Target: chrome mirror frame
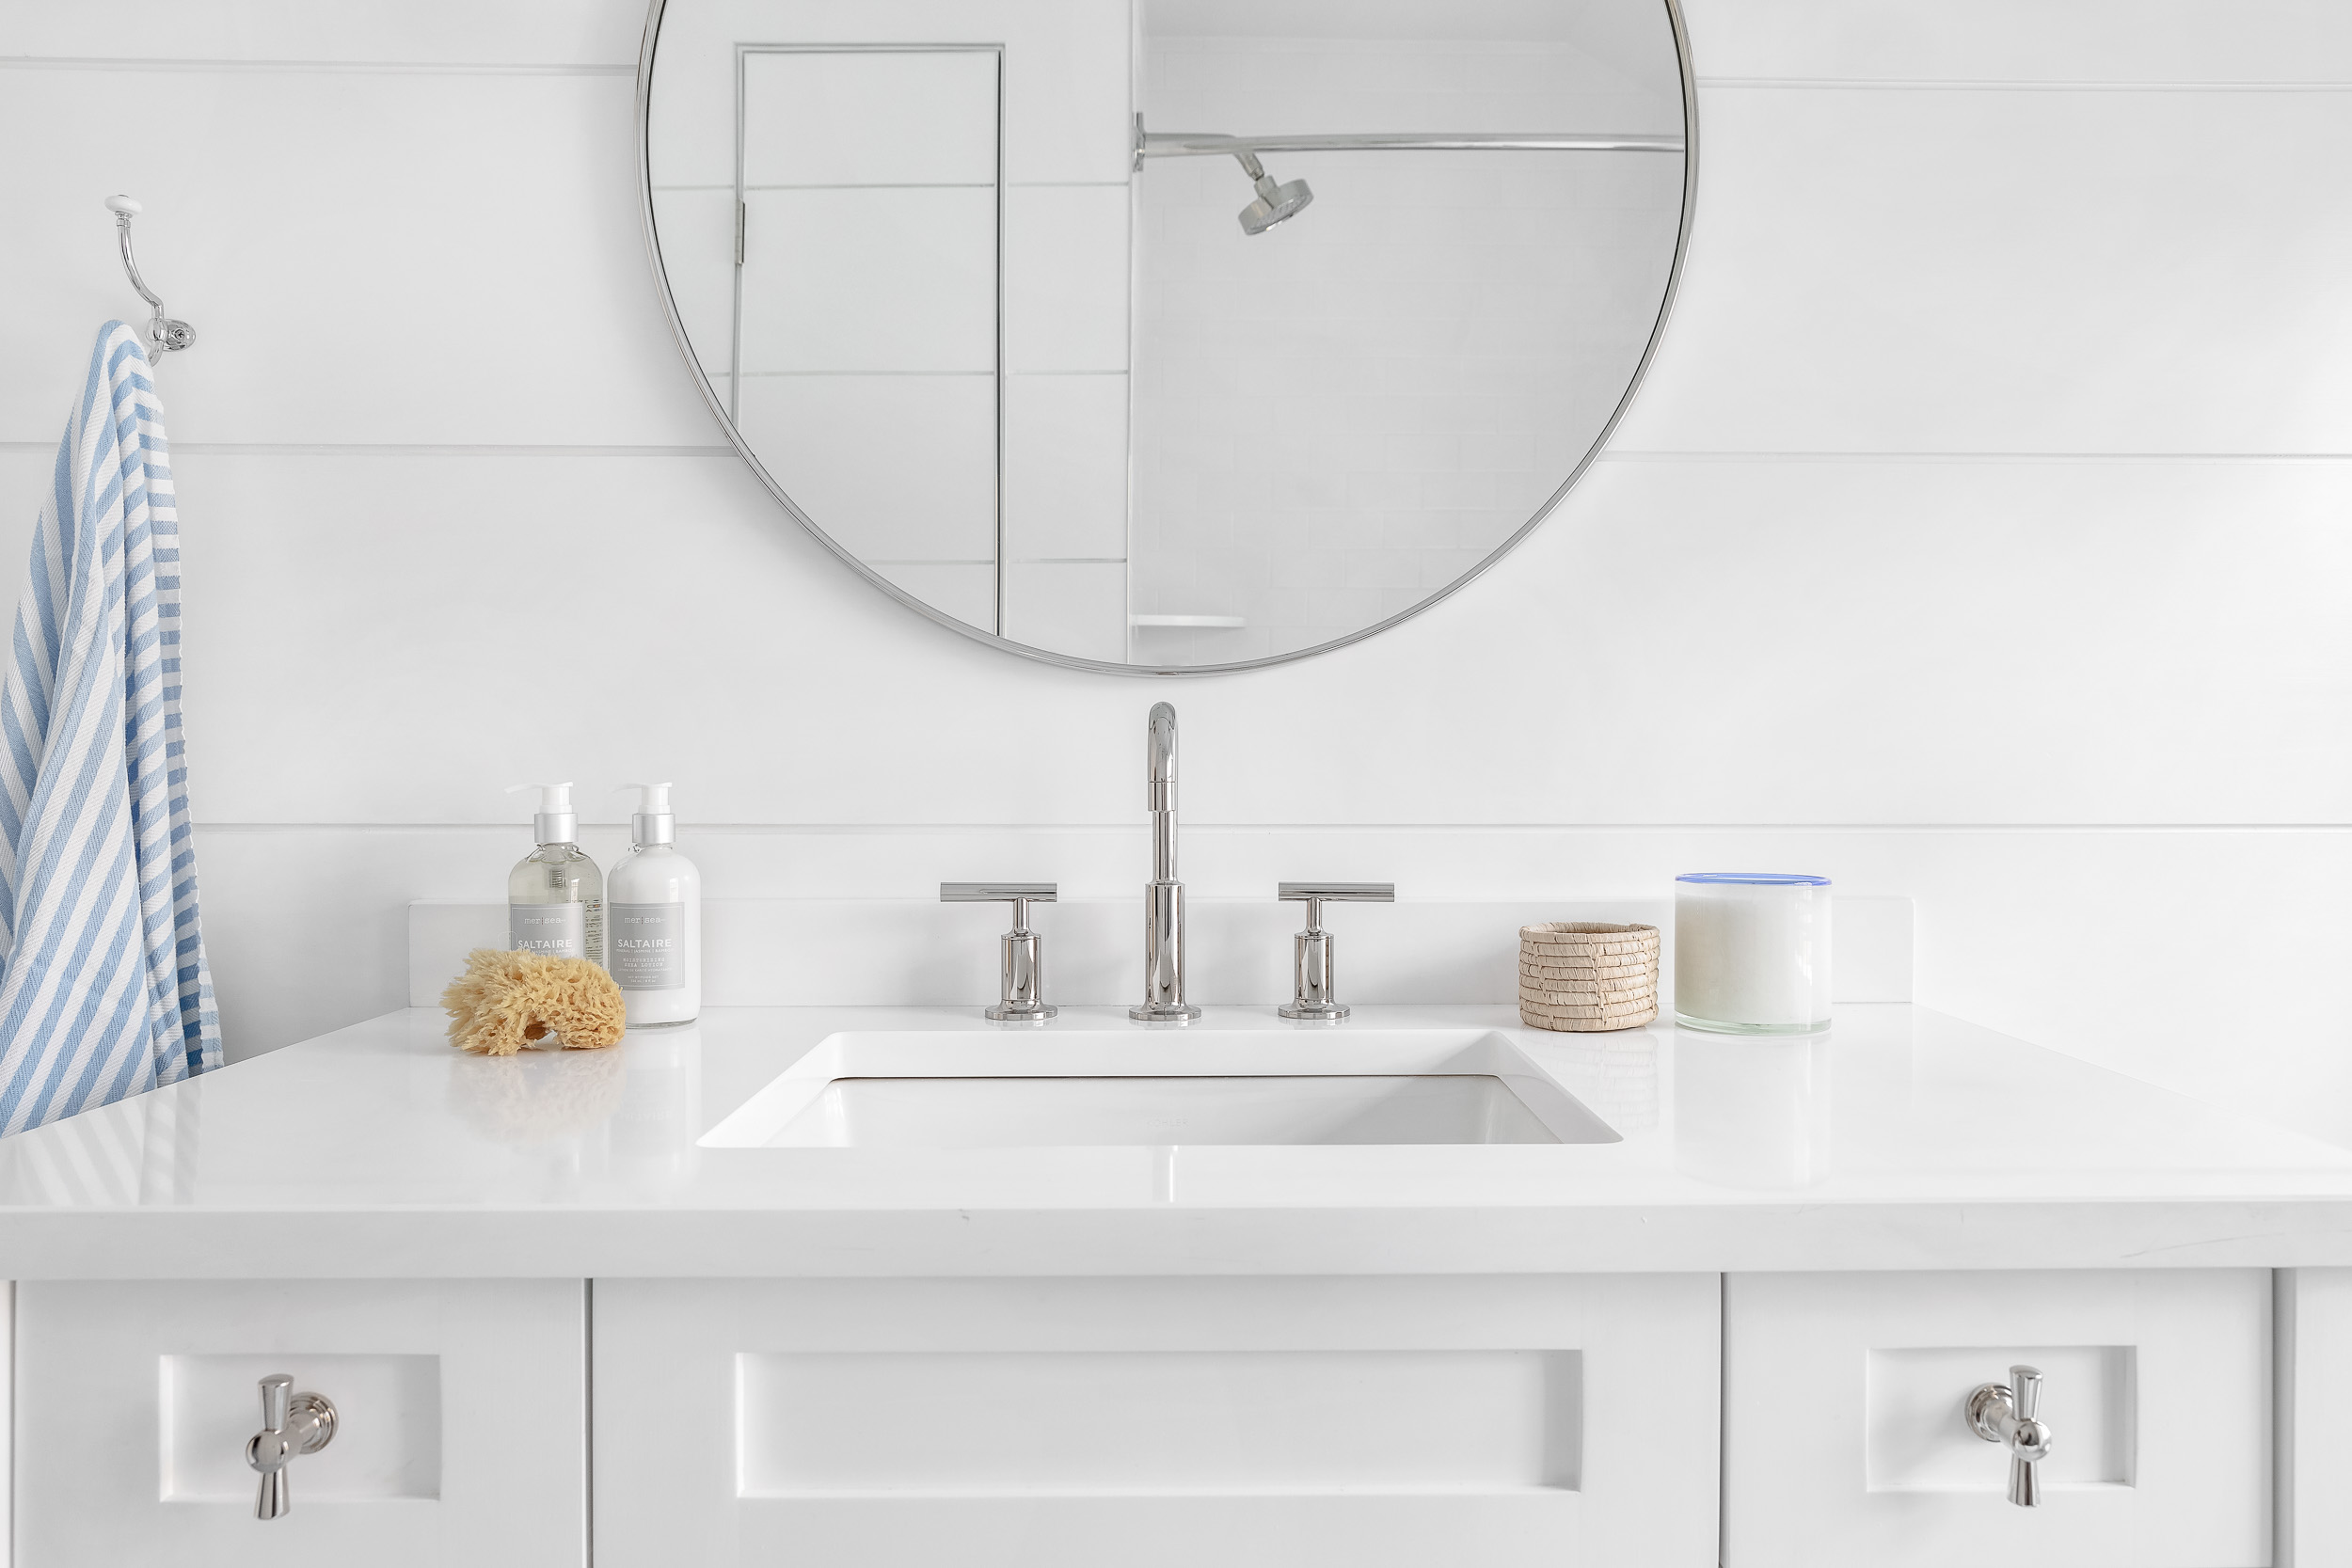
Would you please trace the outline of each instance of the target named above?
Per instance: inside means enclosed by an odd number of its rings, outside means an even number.
[[[741,436],[713,387],[704,374],[671,291],[660,248],[651,182],[650,132],[652,77],[666,0],[650,0],[636,77],[635,131],[643,232],[654,281],[685,363],[731,445],[788,515],[866,582],[901,605],[966,638],[1024,657],[1061,668],[1130,676],[1187,676],[1230,673],[1292,663],[1364,641],[1416,616],[1462,589],[1503,559],[1548,517],[1599,456],[1643,384],[1671,317],[1689,248],[1697,193],[1699,134],[1694,71],[1681,0],[1660,0],[1668,15],[1677,56],[1683,111],[1684,166],[1680,219],[1675,252],[1655,322],[1627,388],[1583,456],[1531,517],[1470,570],[1404,610],[1343,636],[1315,645],[1253,659],[1214,664],[1155,665],[1084,658],[1018,642],[956,618],[900,589],[850,552],[804,514]]]

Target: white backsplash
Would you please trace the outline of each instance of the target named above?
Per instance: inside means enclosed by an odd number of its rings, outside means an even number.
[[[984,1006],[998,996],[998,936],[1009,924],[1008,910],[908,899],[712,899],[704,906],[706,1006],[911,1005]],[[1333,932],[1338,998],[1348,1004],[1517,1003],[1518,927],[1545,920],[1653,924],[1661,929],[1661,1008],[1671,1022],[1675,927],[1670,900],[1552,900],[1330,905],[1325,926]],[[1292,934],[1303,924],[1303,906],[1263,899],[1188,899],[1187,997],[1199,1005],[1273,1005],[1291,995]],[[1043,1000],[1056,1005],[1122,1005],[1140,1000],[1140,900],[1078,899],[1033,907],[1030,923],[1043,941]],[[1913,907],[1903,898],[1840,898],[1834,911],[1836,1001],[1859,1003],[1913,1001]],[[408,906],[408,1004],[432,1007],[474,946],[504,947],[505,906],[501,902],[424,900]]]

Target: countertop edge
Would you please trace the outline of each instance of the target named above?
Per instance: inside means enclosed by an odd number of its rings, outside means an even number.
[[[0,1278],[288,1278],[977,1277],[1719,1273],[2352,1266],[2352,1198],[1763,1205],[1712,1212],[1683,1208],[1194,1210],[1143,1215],[1131,1211],[449,1211],[190,1212],[100,1211],[0,1212]]]

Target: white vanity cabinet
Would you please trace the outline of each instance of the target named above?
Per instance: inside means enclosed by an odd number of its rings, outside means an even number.
[[[714,1008],[688,1036],[492,1061],[448,1051],[444,1017],[418,1010],[0,1141],[0,1253],[16,1271],[12,1568],[274,1563],[536,1568],[2340,1568],[2352,1551],[2352,1155],[1914,1008],[1859,1014],[1793,1055],[1804,1093],[1774,1098],[1704,1041],[1658,1037],[1613,1091],[1581,1041],[1505,1033],[1491,1010],[1363,1008],[1352,1033],[1264,1037],[1263,1018],[1231,1009],[1175,1037],[1195,1078],[1321,1050],[1388,1069],[1433,1051],[1512,1051],[1612,1110],[1614,1141],[1518,1146],[780,1148],[729,1135],[808,1059],[838,1077],[846,1046],[1031,1069],[982,1019],[923,1008]],[[271,1372],[338,1402],[337,1437],[291,1465],[291,1513],[260,1521],[246,1451]],[[2041,1507],[2009,1502],[2010,1453],[1964,1424],[1971,1391],[2041,1368]],[[248,1128],[334,1129],[332,1183]],[[1093,1053],[1103,1029],[1022,1034],[1019,1049]],[[295,1259],[310,1279],[189,1279]],[[87,1280],[127,1259],[173,1282]],[[550,1147],[550,1117],[584,1107],[597,1118]],[[183,1136],[199,1087],[213,1136]],[[1119,1066],[1174,1044],[1136,1035]]]
[[[2066,1568],[2265,1568],[2272,1563],[2272,1272],[2219,1270],[1731,1275],[1725,1278],[1724,1568],[1976,1568],[1986,1562],[2066,1564]],[[1978,1385],[2007,1382],[2019,1362],[2043,1372],[2039,1415],[2056,1439],[2041,1465],[2042,1506],[2026,1510],[2008,1501],[2009,1450],[1968,1431],[1963,1408]]]
[[[2344,1561],[2352,1510],[2338,1478],[2352,1456],[2352,1269],[2235,1269],[1537,1275],[21,1283],[16,1289],[14,1568],[137,1563],[581,1567],[695,1568],[1191,1568],[1357,1567],[1975,1568],[1987,1560],[2085,1568],[2280,1568]],[[260,1425],[259,1379],[281,1370],[338,1405],[335,1440],[291,1466],[291,1512],[261,1522],[244,1445]],[[1967,1396],[2025,1362],[2043,1372],[2040,1415],[2055,1436],[2033,1510],[2008,1502],[2009,1454],[1966,1429]]]
[[[585,1293],[580,1281],[23,1282],[17,1286],[14,1568],[94,1568],[98,1565],[343,1568],[579,1568],[585,1560]],[[262,1424],[259,1380],[280,1371],[336,1404],[337,1431],[326,1446],[289,1465],[290,1510],[266,1522],[255,1517],[258,1482],[245,1448]]]
[[[1717,1552],[1719,1278],[1713,1275],[1587,1276],[787,1281],[598,1280],[595,1290],[596,1537],[597,1568],[720,1567],[789,1561],[806,1568],[1288,1568],[1326,1561],[1359,1568],[1601,1564],[1712,1568]]]
[[[2277,1560],[2282,1566],[2352,1563],[2352,1489],[2344,1480],[2352,1470],[2352,1267],[2283,1269],[2274,1275],[2276,1341],[2273,1353],[2285,1373],[2277,1380]]]

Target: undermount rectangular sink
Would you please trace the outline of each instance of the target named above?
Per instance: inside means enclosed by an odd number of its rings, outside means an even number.
[[[968,1031],[843,1033],[829,1037],[712,1129],[700,1142],[723,1148],[950,1148],[1216,1145],[1544,1144],[1613,1142],[1617,1137],[1505,1036],[1492,1031],[1329,1032],[1219,1030],[1189,1034],[1141,1030],[1046,1032],[1025,1037]]]

